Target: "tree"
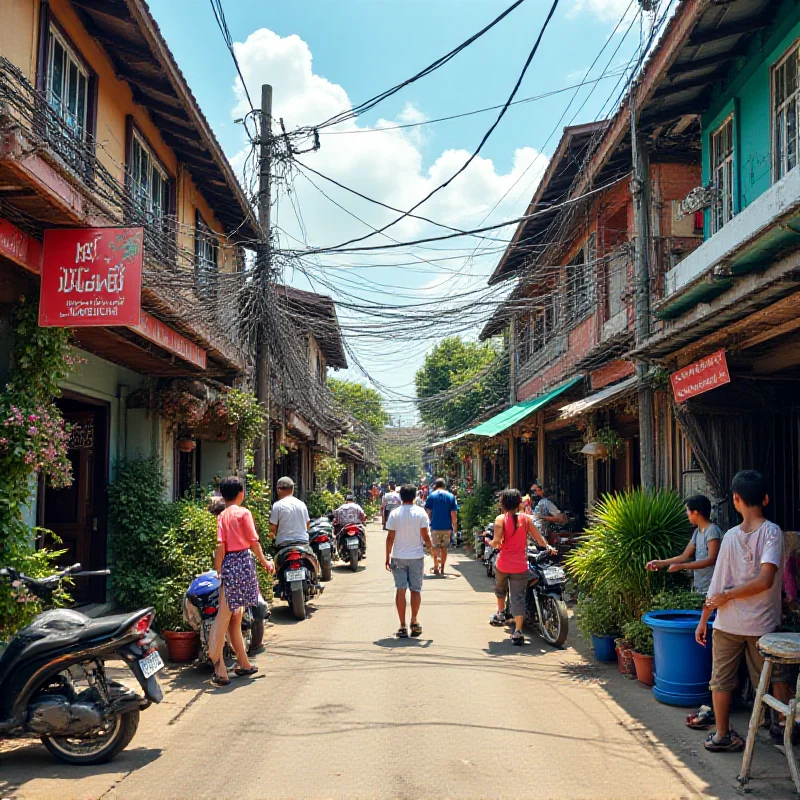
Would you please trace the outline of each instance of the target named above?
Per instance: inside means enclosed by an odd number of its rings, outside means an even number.
[[[419,444],[397,444],[383,440],[379,445],[378,450],[382,469],[381,476],[382,480],[394,480],[397,484],[410,483],[415,484],[419,483],[422,472],[422,450]]]
[[[417,400],[420,416],[426,424],[449,431],[458,430],[467,426],[483,412],[503,401],[507,393],[508,377],[507,355],[505,350],[491,343],[464,342],[458,335],[444,339],[427,354],[423,365],[415,376]]]
[[[377,435],[380,434],[389,419],[389,415],[384,411],[382,397],[378,391],[359,382],[328,377],[328,386],[338,406],[347,412],[360,423]]]

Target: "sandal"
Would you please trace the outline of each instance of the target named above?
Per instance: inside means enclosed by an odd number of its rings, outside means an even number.
[[[413,637],[419,637],[422,633],[422,629],[421,625],[417,622],[412,622],[410,628],[410,635]]]
[[[511,641],[513,645],[517,646],[521,646],[525,644],[524,634],[520,631],[515,631],[511,636]]]
[[[506,618],[504,613],[495,613],[490,619],[490,624],[494,626],[503,627],[506,623]]]
[[[258,666],[253,665],[248,669],[237,667],[234,669],[234,673],[239,677],[248,677],[256,674],[259,670]]]
[[[408,638],[408,632],[407,627],[403,626],[398,629],[398,630],[396,634],[397,638],[402,638],[400,639]]]
[[[716,723],[713,709],[707,706],[701,706],[696,714],[686,718],[686,726],[695,730],[706,730]]]
[[[714,752],[739,752],[743,750],[745,746],[745,742],[736,731],[730,730],[728,736],[719,739],[715,741],[715,733],[709,734],[704,743],[704,747],[707,751]]]
[[[785,722],[773,722],[770,726],[769,730],[770,736],[775,743],[783,744],[785,739]],[[792,745],[800,744],[800,730],[796,724],[792,733]]]
[[[215,686],[222,687],[227,686],[231,683],[230,678],[225,677],[225,678],[222,677],[215,672],[214,672],[212,676],[211,681]]]

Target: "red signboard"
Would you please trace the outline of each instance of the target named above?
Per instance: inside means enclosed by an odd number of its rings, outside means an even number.
[[[143,228],[83,228],[64,230],[46,230],[44,239],[39,317],[39,326],[77,327],[98,326],[135,326],[140,324],[143,244]]]
[[[196,344],[167,326],[159,320],[142,310],[140,325],[131,326],[131,330],[148,340],[188,362],[203,369],[207,367],[207,353]]]
[[[39,241],[19,229],[6,219],[0,218],[0,254],[20,265],[32,272],[39,273],[41,269],[42,247]]]
[[[675,399],[679,402],[683,402],[691,398],[731,382],[724,349],[720,350],[673,373],[671,379]]]

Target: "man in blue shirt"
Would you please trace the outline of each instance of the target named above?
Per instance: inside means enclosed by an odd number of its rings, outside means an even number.
[[[457,518],[458,506],[454,495],[446,490],[446,484],[443,478],[437,478],[434,483],[434,490],[429,495],[425,503],[425,508],[431,523],[430,527],[431,549],[434,562],[433,574],[443,576],[447,553],[447,549],[452,533],[457,531]]]

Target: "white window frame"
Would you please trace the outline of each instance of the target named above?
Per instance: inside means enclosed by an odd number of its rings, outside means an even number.
[[[734,116],[732,112],[711,134],[709,139],[710,153],[711,180],[718,193],[711,210],[711,234],[716,233],[734,217],[734,168],[735,140]],[[722,149],[720,145],[729,128],[729,148]]]
[[[169,213],[169,189],[170,177],[141,134],[134,127],[131,149],[131,163],[129,167],[131,178],[131,193],[134,201],[141,211],[147,215],[149,221],[162,221]],[[138,175],[136,171],[137,159],[136,149],[140,150],[139,161],[140,171],[143,160],[146,165],[147,185],[143,187],[141,180],[141,170]],[[155,185],[153,178],[154,174],[158,176],[161,183],[160,188],[160,196],[157,204],[154,191]]]
[[[800,40],[797,40],[771,69],[771,117],[772,179],[773,183],[781,179],[798,164],[800,157],[800,108]],[[794,92],[785,95],[779,104],[777,86],[779,78],[783,81],[782,72],[791,59],[795,59],[796,78]],[[794,122],[794,133],[790,136],[789,127],[790,116]],[[794,147],[794,155],[790,157],[789,150],[792,143]]]
[[[70,129],[81,141],[85,141],[88,134],[90,92],[90,72],[85,66],[83,60],[68,43],[55,25],[51,22],[48,32],[47,48],[46,95],[48,103]],[[55,42],[61,47],[64,53],[63,92],[59,99],[54,93],[53,88],[55,57]],[[76,91],[75,114],[69,108],[69,96],[71,85],[71,75],[74,68],[77,85]],[[79,105],[80,79],[83,78],[84,95],[82,113],[78,113]]]
[[[219,272],[219,246],[218,235],[205,221],[199,212],[196,212],[195,231],[195,261],[196,283],[201,295],[207,297],[216,295],[217,285],[217,276]]]

